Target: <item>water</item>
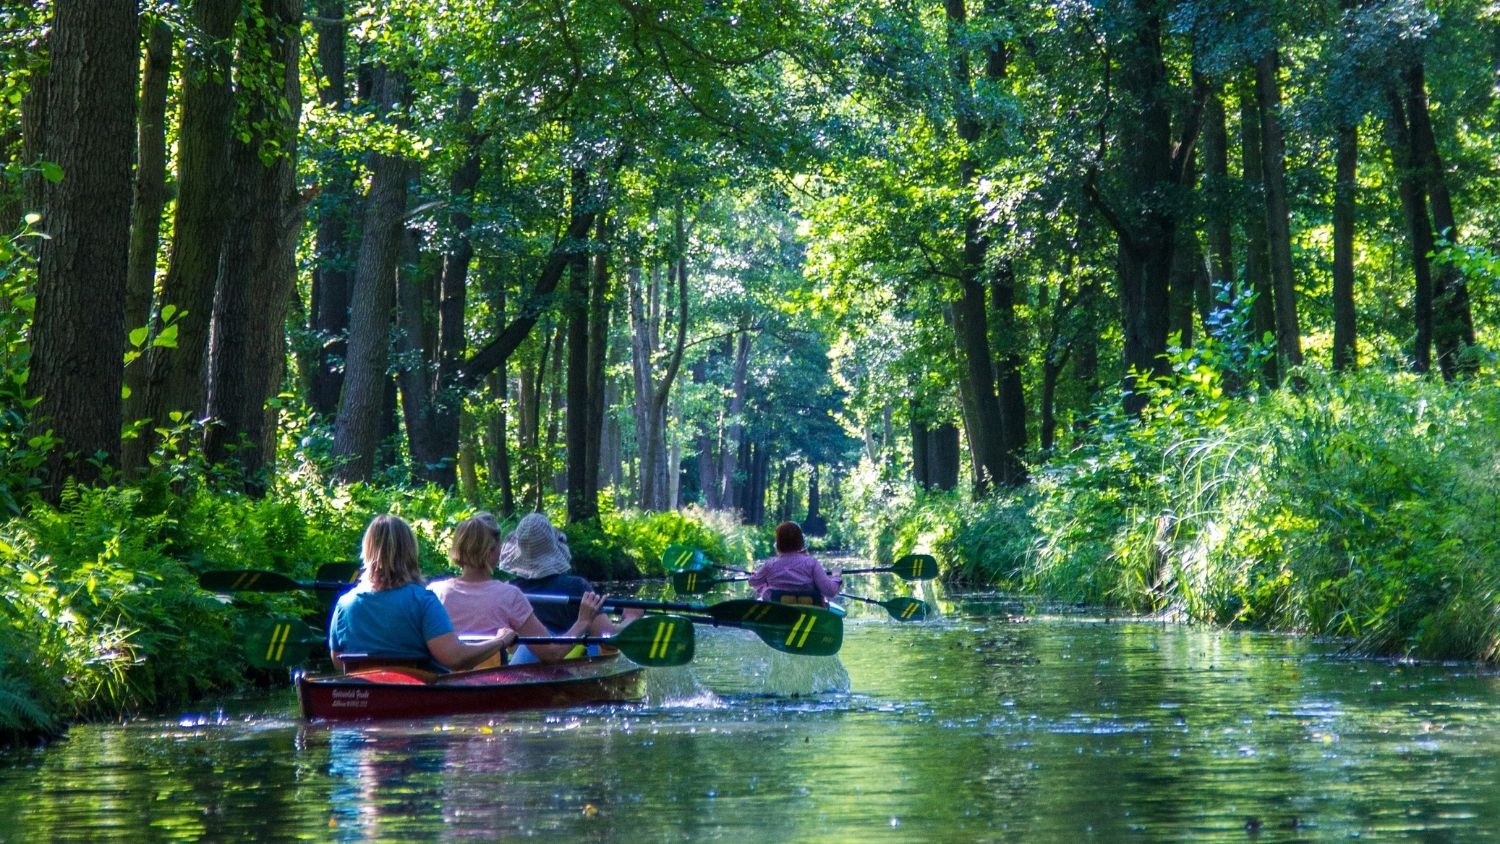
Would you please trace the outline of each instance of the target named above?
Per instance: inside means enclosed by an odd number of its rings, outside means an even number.
[[[1333,647],[1286,637],[1019,609],[1000,598],[973,596],[946,605],[945,619],[899,626],[877,608],[852,609],[840,662],[776,655],[746,633],[704,629],[693,667],[653,671],[645,704],[511,715],[333,727],[300,723],[291,693],[216,701],[178,719],[80,727],[53,747],[12,756],[0,769],[0,841],[174,840],[343,841],[479,840],[596,841],[1290,841],[1344,839],[1454,841],[1482,839],[1500,830],[1500,676],[1472,665],[1419,665],[1340,658]]]

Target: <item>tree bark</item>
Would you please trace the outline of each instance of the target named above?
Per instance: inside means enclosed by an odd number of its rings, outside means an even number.
[[[125,329],[124,310],[130,249],[131,156],[135,141],[139,19],[134,0],[56,0],[48,43],[50,67],[41,101],[46,105],[40,156],[62,168],[63,179],[40,185],[44,237],[37,245],[37,295],[30,334],[31,353],[27,395],[38,400],[27,419],[34,433],[50,432],[60,442],[48,453],[42,472],[44,498],[56,502],[68,477],[83,483],[95,483],[119,458]]]
[[[144,414],[154,422],[128,449],[127,464],[131,469],[142,465],[155,440],[151,427],[173,427],[168,414],[179,410],[196,420],[206,409],[208,344],[215,293],[231,211],[231,127],[235,99],[231,88],[234,27],[241,8],[241,0],[195,0],[190,13],[203,39],[185,60],[178,152],[178,195],[169,269],[161,285],[161,307],[174,307],[177,330],[176,347],[153,346],[148,350]]]
[[[353,286],[348,353],[344,382],[335,427],[333,455],[339,463],[334,475],[343,482],[367,481],[371,478],[379,435],[380,402],[387,379],[388,348],[396,282],[396,266],[402,239],[402,221],[407,199],[407,163],[399,157],[383,154],[371,155],[371,187],[364,206],[361,241]],[[375,98],[388,119],[398,111],[404,98],[402,75],[380,67],[375,70]]]
[[[336,413],[343,382],[343,363],[347,348],[352,268],[349,225],[356,204],[352,170],[336,155],[326,163],[330,175],[317,205],[316,218],[315,264],[312,274],[311,305],[309,309],[311,334],[318,340],[315,365],[311,366],[310,396],[314,410],[328,417]],[[319,87],[319,100],[323,107],[341,112],[347,108],[347,23],[345,19],[345,0],[318,0],[318,18],[313,25],[317,35],[317,58],[324,84]]]
[[[1413,164],[1419,169],[1427,193],[1437,238],[1453,244],[1459,243],[1459,234],[1443,167],[1429,115],[1423,62],[1413,61],[1403,71]],[[1452,263],[1443,263],[1433,270],[1433,333],[1441,373],[1448,380],[1477,371],[1478,359],[1467,353],[1476,340],[1467,286],[1462,274]]]
[[[721,508],[727,510],[744,509],[744,504],[736,477],[742,471],[740,457],[744,440],[745,427],[743,417],[746,400],[749,363],[753,340],[750,330],[748,313],[742,312],[738,320],[730,388],[730,401],[726,415],[725,438],[721,452],[720,481],[722,485]]]
[[[1013,349],[1006,349],[1006,370],[998,381],[991,345],[984,276],[990,238],[981,231],[980,210],[975,206],[966,209],[959,280],[960,294],[953,307],[954,324],[975,410],[968,424],[977,477],[975,495],[984,495],[997,485],[1010,485],[1024,481],[1024,469],[1012,445],[1016,438],[1011,409],[1017,398],[1009,393],[1018,390],[1018,372],[1011,371]],[[979,168],[976,148],[987,128],[979,118],[965,36],[968,20],[964,0],[944,0],[948,34],[947,41],[956,130],[960,147],[960,183],[966,192],[974,189]],[[995,38],[986,44],[987,76],[1004,77],[1004,44]],[[1001,287],[1007,283],[1009,270],[1002,266],[990,282]],[[1011,340],[1011,324],[997,314],[1007,341]],[[1000,301],[1013,300],[1013,292],[994,291]],[[1003,400],[998,391],[1008,391]]]
[[[1124,408],[1130,414],[1142,411],[1148,396],[1137,379],[1164,375],[1169,369],[1164,357],[1170,322],[1169,283],[1179,217],[1175,199],[1190,169],[1187,165],[1197,134],[1205,91],[1199,91],[1199,104],[1185,116],[1177,142],[1172,139],[1167,70],[1163,53],[1161,8],[1151,0],[1133,0],[1129,26],[1116,50],[1129,125],[1134,127],[1131,137],[1120,146],[1123,192],[1120,207],[1103,199],[1091,175],[1085,189],[1117,236],[1117,261],[1123,324]]]
[[[268,486],[262,474],[263,459],[274,430],[266,430],[266,403],[279,386],[273,379],[285,355],[284,321],[295,284],[295,248],[301,226],[303,202],[296,194],[296,153],[301,105],[299,60],[302,0],[263,0],[263,25],[247,27],[240,65],[266,73],[267,88],[287,105],[257,99],[248,106],[250,124],[266,128],[254,130],[249,142],[233,142],[234,194],[244,199],[232,216],[216,291],[210,337],[206,415],[212,422],[205,432],[205,457],[213,464],[235,462],[245,491],[260,495]],[[268,148],[278,151],[269,164],[262,155]]]
[[[1212,315],[1207,325],[1219,325],[1224,320],[1216,314],[1227,309],[1234,293],[1235,274],[1232,243],[1231,206],[1229,198],[1228,143],[1224,105],[1221,90],[1213,89],[1205,104],[1203,138],[1203,179],[1202,183],[1205,238],[1208,251],[1211,300],[1205,304]],[[1220,300],[1221,293],[1230,294]]]
[[[1253,211],[1244,216],[1245,244],[1245,288],[1255,293],[1251,316],[1251,327],[1256,343],[1268,336],[1275,338],[1276,324],[1275,294],[1271,283],[1266,215],[1254,211],[1265,206],[1260,110],[1253,80],[1242,80],[1239,91],[1240,112],[1242,177],[1248,197],[1248,207]],[[1278,383],[1280,370],[1276,355],[1268,355],[1262,373],[1269,383]]]
[[[166,195],[166,106],[175,36],[165,22],[156,21],[149,32],[141,87],[137,139],[137,157],[131,225],[131,236],[124,319],[127,333],[149,325]],[[125,369],[125,421],[133,421],[144,411],[146,359],[141,356]]]
[[[605,447],[607,387],[606,363],[609,352],[610,319],[612,311],[612,281],[609,264],[611,240],[610,221],[601,208],[597,226],[598,249],[593,256],[590,275],[587,376],[588,414],[585,436],[589,457],[584,468],[584,513],[586,518],[597,518],[599,514],[599,493],[608,474]]]
[[[1429,258],[1435,246],[1427,211],[1424,183],[1414,153],[1410,130],[1402,98],[1393,87],[1387,90],[1388,110],[1387,125],[1399,192],[1408,230],[1414,281],[1413,307],[1414,345],[1412,352],[1412,367],[1415,372],[1425,373],[1431,370],[1434,326],[1433,303],[1433,283]]]
[[[1285,177],[1285,144],[1280,114],[1279,59],[1275,47],[1263,51],[1256,64],[1256,86],[1261,125],[1262,170],[1266,194],[1265,206],[1272,285],[1275,291],[1275,319],[1278,356],[1286,367],[1300,366],[1302,362],[1301,342],[1292,265],[1289,223],[1289,209]]]
[[[1337,127],[1335,142],[1335,176],[1333,211],[1333,238],[1332,297],[1334,329],[1333,340],[1333,365],[1336,370],[1345,371],[1353,369],[1357,365],[1354,253],[1358,145],[1357,128],[1350,123]]]

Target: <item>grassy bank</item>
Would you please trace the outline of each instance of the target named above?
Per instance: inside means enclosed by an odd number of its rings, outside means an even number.
[[[1361,653],[1494,660],[1500,640],[1500,385],[1485,379],[1452,385],[1402,374],[1369,372],[1347,377],[1307,374],[1301,388],[1230,400],[1213,373],[1184,372],[1160,387],[1143,421],[1101,418],[1080,446],[1038,468],[1034,485],[1017,494],[973,505],[953,496],[894,495],[877,517],[854,518],[866,549],[886,553],[924,547],[940,551],[958,579],[1002,585],[1055,599],[1112,605],[1143,612],[1173,611],[1192,619],[1344,637]]]
[[[451,527],[480,507],[433,488],[328,487],[286,478],[264,500],[226,494],[189,478],[174,488],[165,473],[138,486],[70,490],[60,507],[32,506],[25,515],[0,523],[0,743],[53,735],[72,721],[170,709],[210,692],[253,682],[237,646],[237,626],[243,619],[314,611],[310,596],[240,593],[232,603],[198,588],[196,576],[206,569],[256,568],[309,579],[320,564],[356,560],[362,530],[374,515],[392,511],[411,521],[418,535],[424,569],[429,575],[453,573],[445,553]],[[607,512],[598,524],[568,527],[577,571],[595,579],[659,573],[661,552],[672,542],[692,543],[722,560],[747,561],[754,537],[723,516],[692,510],[678,513]]]

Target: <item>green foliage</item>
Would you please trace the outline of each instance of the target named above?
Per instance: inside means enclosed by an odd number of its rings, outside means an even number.
[[[30,349],[28,335],[36,298],[34,287],[35,268],[27,247],[39,235],[35,227],[40,220],[33,213],[15,233],[0,239],[0,512],[19,516],[28,498],[40,486],[36,474],[56,440],[48,434],[34,434],[28,431],[25,412],[37,402],[25,395]]]

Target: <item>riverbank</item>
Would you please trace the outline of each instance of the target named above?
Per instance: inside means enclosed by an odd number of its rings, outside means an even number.
[[[215,569],[262,569],[309,580],[322,563],[356,561],[361,534],[372,516],[390,511],[406,518],[417,532],[424,571],[431,577],[452,573],[445,554],[451,527],[483,506],[433,488],[321,485],[295,473],[279,480],[268,497],[257,499],[223,492],[187,476],[162,473],[132,486],[71,489],[57,508],[35,503],[25,515],[0,524],[0,746],[55,737],[71,723],[161,711],[261,679],[248,672],[238,644],[242,620],[319,612],[312,594],[240,592],[230,600],[198,588],[197,573]],[[660,573],[660,556],[675,541],[704,549],[716,559],[745,563],[761,538],[726,515],[692,509],[671,513],[607,512],[598,523],[568,526],[576,571],[595,580]]]
[[[1490,379],[1451,384],[1400,374],[1369,372],[1345,377],[1308,373],[1302,388],[1231,399],[1215,372],[1197,370],[1163,383],[1140,423],[1115,416],[1100,417],[1078,447],[1038,468],[1032,486],[979,503],[906,491],[876,505],[867,494],[861,541],[872,551],[887,555],[918,546],[936,550],[959,581],[994,584],[1053,599],[1116,606],[1143,613],[1170,609],[1194,620],[1345,638],[1359,654],[1493,661],[1500,650],[1500,386]]]

